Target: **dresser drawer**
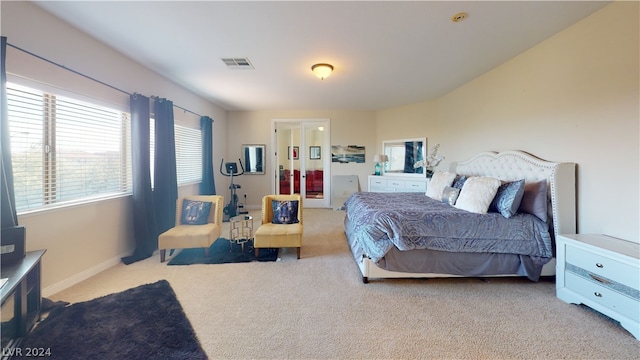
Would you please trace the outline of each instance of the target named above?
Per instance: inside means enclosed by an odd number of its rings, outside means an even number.
[[[406,181],[405,183],[405,187],[406,191],[417,192],[426,192],[426,182],[418,181]]]
[[[382,176],[370,175],[368,179],[368,191],[373,192],[426,192],[427,184],[427,179],[419,177],[407,177],[403,178],[387,176]]]
[[[640,302],[620,293],[605,287],[596,282],[585,279],[570,272],[565,272],[565,286],[569,289],[589,300],[614,311],[637,322],[640,317]]]
[[[387,180],[387,187],[396,189],[396,191],[402,191],[405,187],[405,181],[401,180]]]
[[[380,178],[381,179],[376,178],[374,179],[370,179],[370,187],[373,188],[373,187],[378,188],[386,188],[387,186],[387,180]]]
[[[627,264],[593,252],[569,245],[566,245],[566,262],[586,270],[591,273],[605,277],[630,287],[634,289],[638,289],[640,285],[640,273],[637,267]]]

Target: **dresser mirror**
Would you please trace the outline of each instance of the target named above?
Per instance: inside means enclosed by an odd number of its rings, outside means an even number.
[[[387,140],[383,141],[383,153],[388,156],[388,161],[384,163],[382,174],[390,176],[403,176],[426,177],[424,166],[414,167],[415,163],[426,158],[426,138],[411,138],[409,139]]]
[[[242,144],[242,155],[243,163],[245,171],[244,174],[247,175],[265,174],[265,144]]]

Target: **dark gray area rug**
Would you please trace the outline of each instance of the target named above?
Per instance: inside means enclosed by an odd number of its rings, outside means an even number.
[[[202,348],[172,288],[165,279],[155,283],[143,285],[122,292],[109,295],[85,302],[77,303],[67,306],[58,306],[25,337],[19,347],[23,349],[44,349],[50,358],[65,359],[207,359],[207,355]],[[24,350],[21,355],[26,355]],[[23,357],[13,357],[19,359]]]
[[[255,253],[253,245],[253,241],[249,241],[241,245],[223,238],[219,238],[209,247],[209,256],[205,257],[205,248],[183,249],[177,255],[168,262],[168,265],[214,264],[233,263],[260,261],[266,262],[271,261],[276,261],[278,256],[278,249],[273,249],[265,248],[260,250],[259,258],[255,258]]]

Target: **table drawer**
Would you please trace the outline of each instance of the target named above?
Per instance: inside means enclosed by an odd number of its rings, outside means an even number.
[[[620,314],[637,322],[640,317],[640,302],[622,294],[591,281],[578,276],[570,272],[565,272],[565,284],[567,288],[589,300],[599,304]]]
[[[632,288],[638,289],[640,285],[640,273],[637,267],[627,264],[621,262],[602,255],[579,248],[568,245],[566,247],[566,262],[593,273],[607,278],[623,284]]]

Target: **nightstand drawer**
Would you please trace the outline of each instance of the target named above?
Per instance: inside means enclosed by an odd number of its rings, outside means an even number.
[[[620,293],[605,287],[594,281],[594,282],[588,280],[569,272],[565,272],[566,287],[581,296],[587,299],[610,309],[632,320],[637,321],[640,317],[640,302]]]
[[[623,284],[632,288],[638,289],[640,285],[640,273],[637,267],[632,266],[599,254],[569,245],[566,248],[566,262],[593,273],[607,278]]]

